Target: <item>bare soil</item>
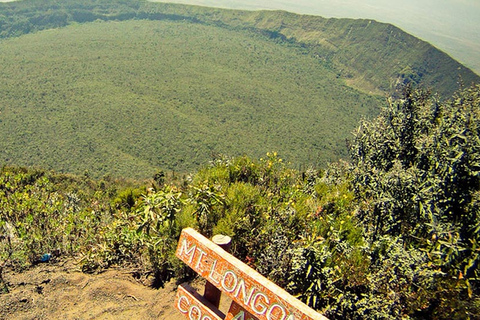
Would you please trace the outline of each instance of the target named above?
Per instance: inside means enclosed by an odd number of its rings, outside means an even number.
[[[132,271],[118,268],[108,270],[99,274],[83,274],[73,259],[57,262],[51,262],[37,265],[22,273],[18,273],[8,270],[4,273],[4,279],[7,283],[10,293],[0,294],[0,319],[136,319],[182,319],[181,315],[174,307],[174,301],[177,288],[177,284],[174,280],[166,284],[164,288],[155,289],[134,278]],[[202,281],[196,281],[193,285],[201,294],[203,285]],[[228,308],[226,299],[222,299],[221,309]]]

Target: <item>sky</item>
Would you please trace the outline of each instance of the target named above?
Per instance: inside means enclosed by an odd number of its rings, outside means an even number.
[[[304,14],[311,14],[326,17],[349,18],[365,18],[394,24],[407,32],[427,41],[469,67],[480,75],[480,0],[403,0],[399,1],[389,0],[151,0],[159,2],[173,2],[226,8],[255,10],[262,9],[279,9]]]

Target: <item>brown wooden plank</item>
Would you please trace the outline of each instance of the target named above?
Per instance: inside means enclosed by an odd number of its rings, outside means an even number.
[[[226,252],[218,246],[191,228],[186,228],[182,232],[177,249],[176,255],[196,272],[234,300],[256,318],[262,320],[323,320],[328,319],[307,306],[242,262]]]
[[[225,320],[255,320],[258,318],[256,318],[245,309],[237,303],[234,300],[231,304],[227,314]]]
[[[225,317],[225,315],[212,305],[203,297],[196,292],[192,287],[187,284],[181,284],[178,288],[176,297],[175,304],[176,309],[182,313],[186,318],[193,320],[223,320]]]

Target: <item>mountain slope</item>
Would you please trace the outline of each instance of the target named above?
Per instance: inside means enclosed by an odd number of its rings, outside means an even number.
[[[86,169],[96,176],[109,173],[138,177],[150,176],[158,169],[187,171],[205,163],[214,155],[220,153],[232,155],[247,154],[259,157],[272,150],[278,151],[287,159],[297,163],[318,165],[337,158],[345,153],[345,140],[362,115],[373,115],[379,104],[379,98],[366,95],[346,86],[325,66],[299,48],[277,43],[259,35],[181,21],[127,21],[123,22],[96,22],[36,33],[3,41],[0,59],[0,140],[1,162],[44,166],[59,170],[81,173]]]
[[[87,169],[94,176],[109,174],[145,178],[160,169],[186,172],[203,164],[217,154],[261,156],[268,151],[278,151],[285,158],[300,165],[321,165],[346,155],[345,141],[361,117],[376,114],[384,96],[392,93],[399,84],[408,81],[431,86],[434,90],[446,95],[455,90],[459,74],[466,83],[479,80],[477,76],[438,50],[390,25],[363,20],[330,19],[279,12],[249,12],[124,0],[84,1],[25,0],[0,5],[0,84],[0,163],[42,166],[60,171],[80,173]]]
[[[245,11],[208,8],[175,4],[153,3],[140,0],[117,0],[99,1],[89,0],[79,3],[73,0],[62,1],[48,0],[24,0],[16,2],[0,4],[0,37],[6,37],[54,27],[64,26],[74,22],[85,22],[97,20],[117,20],[140,19],[163,20],[186,20],[197,23],[257,32],[305,47],[319,58],[331,64],[339,76],[347,80],[348,84],[366,91],[377,92],[391,92],[402,82],[411,81],[431,87],[434,91],[446,96],[451,95],[458,87],[459,79],[467,84],[479,81],[479,76],[444,53],[427,43],[406,33],[394,26],[370,20],[352,19],[327,19],[316,16],[301,15],[280,11]]]
[[[156,10],[169,14],[177,14],[203,22],[226,27],[252,30],[306,47],[321,60],[331,64],[341,78],[346,79],[348,83],[365,91],[380,92],[391,92],[397,88],[400,82],[409,81],[429,87],[444,96],[451,95],[458,87],[459,80],[469,84],[473,82],[478,83],[480,77],[470,70],[433,46],[411,35],[392,25],[369,20],[324,18],[316,16],[300,15],[282,11],[239,11],[167,4],[156,4]]]

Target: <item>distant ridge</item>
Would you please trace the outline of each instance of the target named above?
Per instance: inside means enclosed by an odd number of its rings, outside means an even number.
[[[373,20],[324,18],[317,16],[302,15],[281,11],[248,11],[221,9],[177,4],[159,3],[137,0],[113,0],[102,2],[92,0],[82,1],[24,0],[10,3],[0,3],[0,37],[15,36],[48,28],[62,27],[74,22],[86,22],[98,20],[120,20],[139,19],[162,20],[184,20],[232,29],[245,29],[297,44],[305,47],[319,58],[332,64],[339,76],[347,80],[347,84],[364,91],[373,93],[392,92],[402,83],[411,82],[424,85],[443,95],[448,96],[458,88],[460,81],[467,85],[479,82],[480,77],[472,71],[438,49],[390,24],[380,23]]]
[[[242,11],[171,4],[163,4],[156,9],[164,13],[184,16],[202,22],[224,27],[254,30],[285,41],[290,41],[308,48],[321,59],[332,63],[341,77],[346,78],[348,83],[364,91],[377,92],[391,92],[398,87],[398,83],[412,82],[426,86],[445,96],[451,95],[458,87],[460,80],[468,85],[479,82],[480,77],[471,70],[428,43],[413,36],[390,24],[381,23],[373,20],[324,18],[318,16],[302,15],[281,11]]]

